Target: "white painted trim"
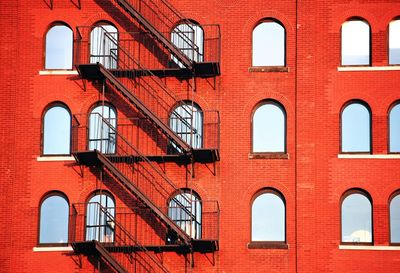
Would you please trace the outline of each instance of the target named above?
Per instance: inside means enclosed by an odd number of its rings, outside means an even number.
[[[72,156],[39,156],[38,158],[37,156],[37,161],[43,162],[60,161],[75,161],[75,158]]]
[[[337,69],[337,71],[343,72],[344,71],[400,71],[400,66],[396,65],[397,66],[348,66],[342,67],[344,66],[339,66]]]
[[[78,75],[78,72],[75,70],[41,70],[43,71],[39,71],[39,75]]]
[[[347,159],[400,159],[400,154],[338,154],[338,158]]]
[[[69,251],[67,252],[73,251],[73,248],[70,246],[65,246],[63,247],[33,247],[33,252],[60,252],[60,251],[64,252]]]
[[[400,246],[372,246],[346,245],[339,245],[339,249],[346,250],[364,250],[389,251],[400,251]]]

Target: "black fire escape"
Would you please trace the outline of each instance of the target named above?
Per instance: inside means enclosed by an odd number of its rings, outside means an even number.
[[[126,126],[99,113],[94,113],[97,126],[103,135],[96,142],[100,145],[93,147],[78,140],[87,138],[89,128],[80,124],[76,116],[73,132],[73,155],[78,163],[91,169],[100,169],[101,176],[106,175],[128,194],[137,205],[134,212],[121,214],[99,203],[87,204],[77,204],[73,205],[72,222],[76,229],[72,236],[72,246],[77,254],[98,256],[117,272],[169,272],[154,253],[170,251],[183,254],[198,252],[205,253],[212,253],[218,250],[218,228],[219,210],[217,202],[202,202],[201,228],[195,216],[196,203],[188,198],[160,168],[156,162],[175,162],[179,164],[192,165],[197,162],[215,164],[219,159],[219,116],[217,111],[203,111],[201,115],[204,122],[202,136],[202,145],[193,144],[197,132],[193,122],[194,116],[193,109],[182,107],[180,112],[173,112],[173,120],[171,124],[171,109],[183,101],[160,78],[165,77],[174,77],[195,82],[195,77],[214,78],[219,75],[219,29],[218,25],[202,26],[202,41],[200,47],[194,40],[196,29],[192,22],[186,19],[165,0],[109,0],[110,4],[141,30],[134,32],[112,32],[104,26],[79,27],[75,63],[81,78],[85,81],[91,81],[102,86],[104,96],[110,93],[122,100],[135,115]],[[130,227],[140,216],[152,214],[151,222],[164,241],[147,243],[147,238],[139,238],[132,233]],[[166,205],[172,193],[178,193],[179,198],[173,199],[173,204],[190,224],[188,228],[169,217]],[[99,235],[93,236],[77,231],[90,223],[86,214],[88,206],[96,211],[96,221]],[[132,137],[144,132],[130,130],[132,124],[151,135],[147,136],[153,140],[157,147],[149,149],[140,144],[140,136]],[[146,50],[138,50],[138,44],[146,44]],[[177,123],[181,126],[180,131],[172,126]],[[96,42],[92,37],[96,27]],[[183,24],[185,28],[176,27],[177,24]],[[173,42],[171,38],[178,39],[179,43]],[[102,49],[93,50],[94,46]]]

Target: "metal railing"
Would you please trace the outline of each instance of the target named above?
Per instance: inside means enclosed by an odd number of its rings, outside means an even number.
[[[126,214],[128,213],[116,214],[114,208],[108,208],[104,207],[99,203],[93,203],[83,203],[73,204],[71,208],[70,222],[71,224],[70,228],[71,230],[70,243],[97,240],[95,241],[101,242],[114,259],[128,272],[158,272],[169,273],[168,269],[164,266],[159,258],[147,249],[144,245],[140,243],[134,235],[133,230],[129,230],[119,221],[119,217],[123,221],[127,222],[127,220],[132,221],[136,218],[134,213]]]
[[[165,135],[160,133],[146,118],[140,117],[122,118],[115,119],[107,118],[106,120],[115,127],[118,134],[138,150],[145,156],[164,156],[176,151],[176,148]],[[85,114],[75,114],[73,119],[72,138],[72,151],[82,151],[96,148],[97,150],[113,154],[116,148],[115,143],[117,141],[114,130],[110,128],[102,121],[103,117],[99,114],[93,113],[88,116]],[[194,148],[211,149],[219,150],[220,146],[220,121],[219,112],[214,110],[196,112],[192,115],[194,118],[194,123],[199,129],[198,131],[195,126],[192,135],[184,124],[175,122],[174,116],[162,121],[177,128],[171,127],[185,141]]]
[[[156,76],[149,70],[143,67],[136,58],[132,56],[131,51],[121,46],[118,42],[118,34],[109,32],[101,26],[93,27],[78,27],[78,35],[77,42],[79,50],[75,54],[76,59],[75,64],[88,64],[93,57],[97,61],[102,60],[105,67],[113,70],[118,69],[115,74],[119,75],[118,80],[127,89],[161,120],[167,120],[170,110],[182,100],[171,90]],[[96,56],[91,56],[91,51],[93,51],[93,44],[89,43],[91,34],[94,29],[96,30],[96,45],[101,49],[96,49]],[[177,117],[183,124],[187,123],[187,118],[192,116],[192,112],[184,111],[184,118],[178,114]],[[147,77],[138,77],[138,73],[145,74]],[[105,49],[110,49],[106,52],[101,51]]]

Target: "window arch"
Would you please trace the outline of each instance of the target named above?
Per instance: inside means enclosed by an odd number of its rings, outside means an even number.
[[[90,40],[90,62],[95,63],[99,62],[107,68],[109,69],[113,69],[117,68],[118,52],[118,31],[116,27],[108,23],[103,22],[98,24],[91,29]]]
[[[397,102],[396,104],[392,106],[389,112],[389,152],[399,153],[400,151],[400,102]]]
[[[389,201],[390,219],[390,243],[393,244],[400,244],[400,191],[396,191],[392,196]]]
[[[168,204],[168,216],[184,231],[194,239],[201,239],[202,233],[202,203],[200,198],[198,194],[193,191],[189,189],[185,189],[178,193],[171,198]],[[172,237],[168,239],[172,242]]]
[[[40,215],[39,238],[39,244],[68,244],[68,233],[69,211],[69,203],[67,197],[63,194],[59,192],[52,192],[44,197],[41,202],[40,207]]]
[[[72,69],[73,43],[73,33],[72,29],[67,26],[63,24],[56,24],[51,27],[46,34],[45,53],[45,69]]]
[[[175,107],[171,113],[169,120],[170,126],[174,132],[178,134],[183,140],[194,148],[202,148],[203,144],[203,113],[201,109],[198,105],[193,102],[189,101],[184,101]]]
[[[396,18],[396,19],[390,22],[389,27],[389,64],[400,64],[400,18]]]
[[[259,241],[282,242],[286,242],[286,216],[285,199],[281,193],[273,189],[264,189],[257,194],[252,203],[251,212],[251,241]]]
[[[271,152],[275,152],[286,153],[286,113],[284,108],[278,101],[268,100],[259,104],[254,111],[252,118],[252,152],[256,153]]]
[[[178,48],[191,60],[197,62],[204,62],[204,31],[198,23],[191,21],[192,22],[180,23],[174,28],[171,33],[171,40],[174,45]],[[172,56],[172,60],[182,68],[183,66],[176,57]]]
[[[369,194],[361,190],[351,190],[346,192],[342,200],[341,207],[341,243],[372,243],[372,200]]]
[[[95,240],[102,242],[114,242],[114,231],[115,225],[114,221],[115,217],[115,202],[113,197],[107,192],[97,192],[90,198],[87,204],[86,219],[86,241]]]
[[[116,111],[114,107],[110,105],[106,104],[104,105],[99,105],[94,107],[91,112],[89,116],[89,138],[88,140],[89,150],[97,150],[106,153],[110,154],[115,153],[116,145],[116,127],[117,123],[116,118]]]
[[[285,50],[286,36],[285,29],[281,23],[273,19],[265,19],[255,27],[252,33],[252,66],[285,66]]]
[[[366,103],[359,101],[354,101],[346,105],[342,111],[341,116],[341,152],[371,152],[371,112],[369,107]]]
[[[67,106],[61,103],[53,103],[46,109],[43,115],[42,126],[42,155],[70,155],[71,131],[71,114]]]
[[[341,33],[341,65],[370,65],[370,26],[366,20],[360,19],[350,19],[342,24]]]

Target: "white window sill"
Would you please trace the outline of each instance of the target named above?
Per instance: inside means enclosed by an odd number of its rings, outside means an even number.
[[[340,72],[351,71],[349,72],[354,71],[400,71],[400,66],[398,65],[394,65],[392,66],[339,66],[336,70]]]
[[[43,162],[60,161],[75,161],[75,158],[72,156],[39,156],[38,158],[37,156],[37,161]]]
[[[73,248],[70,246],[64,246],[62,247],[33,247],[33,252],[68,252],[73,251]]]
[[[338,154],[338,158],[347,159],[400,159],[400,154]]]
[[[400,251],[400,246],[367,246],[349,245],[339,245],[339,249],[344,250],[366,250],[383,251]]]
[[[39,75],[78,75],[78,72],[75,70],[41,70],[43,71],[39,71]]]

